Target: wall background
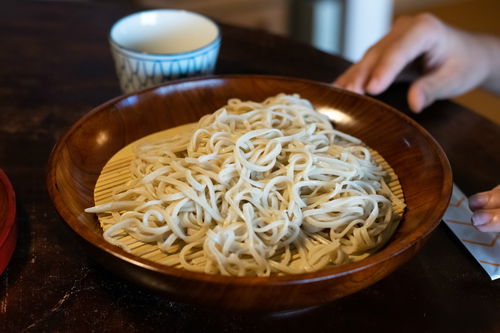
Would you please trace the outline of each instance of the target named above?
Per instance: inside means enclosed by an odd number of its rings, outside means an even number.
[[[500,0],[305,0],[127,0],[141,6],[155,8],[179,8],[198,12],[227,23],[266,30],[275,33],[306,41],[328,52],[340,54],[355,61],[361,51],[367,47],[366,43],[376,40],[375,36],[383,35],[385,29],[389,29],[392,20],[400,15],[411,15],[426,11],[434,14],[446,22],[460,28],[472,31],[494,34],[500,37]],[[500,124],[500,97],[481,89],[477,89],[453,100]],[[361,19],[355,25],[359,31],[354,28],[346,34],[346,17],[345,6],[354,5],[360,8]],[[373,20],[366,21],[363,15],[363,9],[371,14],[378,13]],[[351,45],[357,37],[362,45]],[[368,26],[364,31],[358,28]],[[369,33],[374,35],[366,38]],[[377,7],[373,8],[375,2]]]

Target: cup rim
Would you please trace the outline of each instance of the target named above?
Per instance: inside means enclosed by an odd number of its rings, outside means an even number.
[[[214,44],[219,42],[221,38],[221,31],[219,25],[215,21],[208,17],[204,15],[194,12],[186,10],[180,9],[150,9],[132,13],[121,18],[114,22],[109,30],[108,35],[108,39],[109,43],[120,49],[122,49],[132,53],[144,55],[160,56],[164,56],[183,55],[188,54],[202,50]],[[134,16],[150,12],[172,12],[193,14],[194,15],[205,19],[212,23],[216,29],[216,34],[215,38],[206,44],[202,46],[188,51],[182,52],[164,52],[160,53],[154,52],[146,52],[135,49],[122,45],[112,38],[112,32],[115,27],[123,21]]]

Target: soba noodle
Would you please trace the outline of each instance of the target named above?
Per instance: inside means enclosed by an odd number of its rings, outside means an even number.
[[[393,228],[398,218],[393,212],[391,201],[404,206],[391,192],[384,181],[385,171],[373,162],[369,150],[360,140],[334,129],[327,118],[314,110],[310,102],[295,95],[279,94],[260,103],[230,98],[226,106],[200,119],[194,130],[162,141],[139,146],[131,163],[132,179],[124,186],[115,191],[112,202],[86,209],[85,212],[111,214],[115,223],[104,232],[104,238],[110,243],[121,245],[116,240],[117,235],[127,234],[142,242],[154,243],[169,256],[169,265],[197,272],[241,276],[264,276],[315,271],[330,265],[338,265],[364,258],[386,242],[388,235],[387,230]]]

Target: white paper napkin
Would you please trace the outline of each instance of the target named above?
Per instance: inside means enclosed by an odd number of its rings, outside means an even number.
[[[452,197],[448,208],[444,215],[443,220],[488,274],[492,280],[500,278],[500,233],[487,233],[478,231],[471,223],[472,213],[468,206],[468,202],[467,198],[458,187],[454,183]]]

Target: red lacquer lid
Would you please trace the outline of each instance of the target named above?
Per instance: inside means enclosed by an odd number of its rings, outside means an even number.
[[[15,223],[16,209],[15,193],[11,184],[6,174],[0,168],[0,274],[2,274],[8,263],[13,253],[17,239],[17,228]]]

